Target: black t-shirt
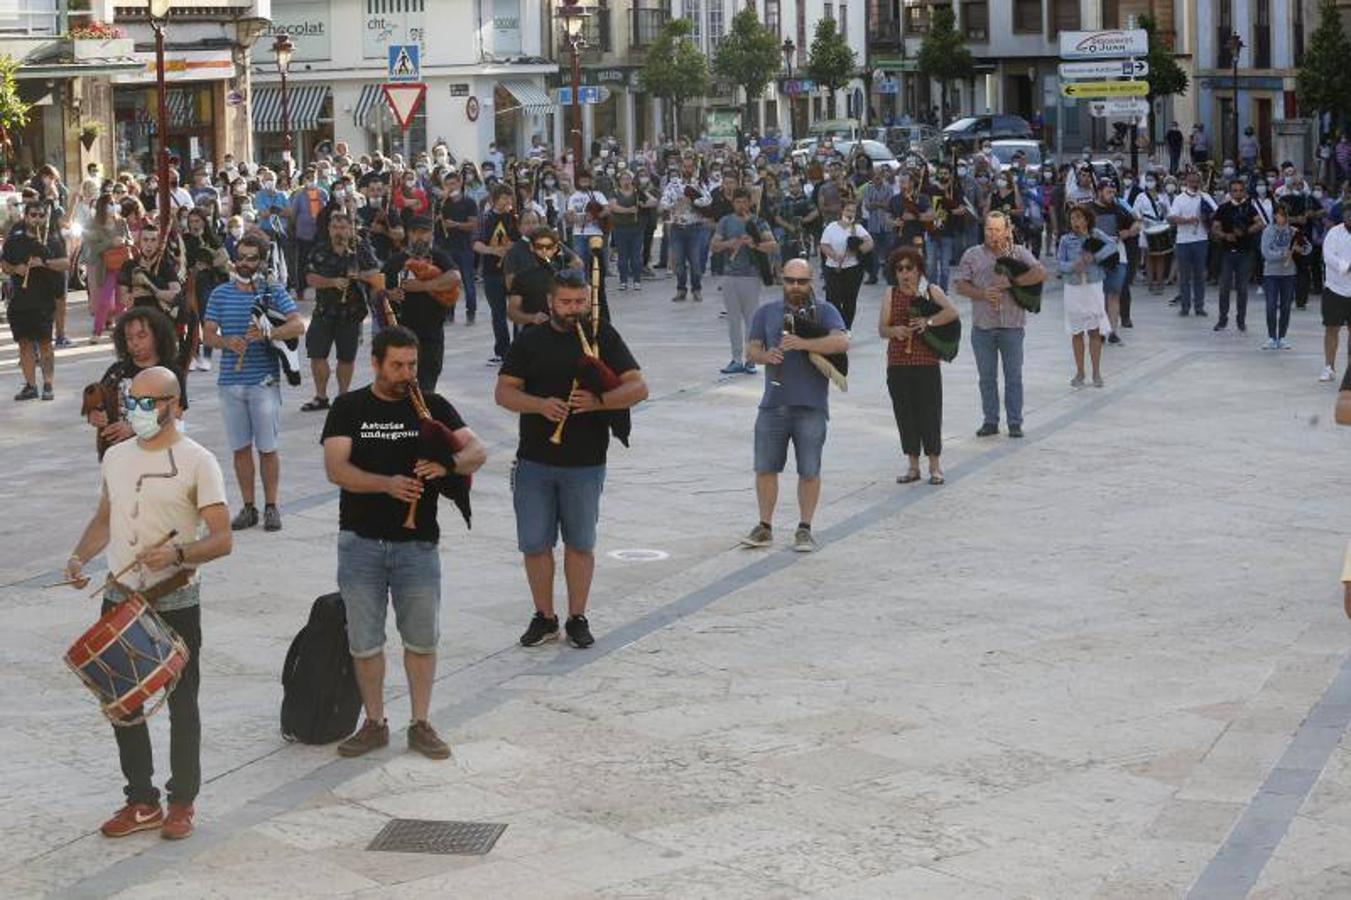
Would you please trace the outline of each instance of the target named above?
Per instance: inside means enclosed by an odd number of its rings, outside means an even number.
[[[368,311],[367,299],[368,287],[359,277],[361,273],[379,270],[380,265],[368,243],[363,240],[357,242],[355,252],[336,252],[329,241],[317,242],[308,256],[307,272],[327,278],[349,278],[349,286],[345,292],[332,287],[316,288],[315,317],[343,324],[357,323],[364,319]]]
[[[525,392],[535,396],[568,399],[577,370],[577,364],[582,352],[576,332],[563,333],[550,325],[526,330],[512,343],[499,374],[523,379]],[[609,417],[599,412],[573,415],[565,426],[561,445],[553,445],[549,440],[557,426],[540,414],[520,414],[518,458],[554,466],[579,467],[605,464],[609,440]],[[602,324],[599,333],[600,357],[618,376],[639,366],[618,332],[608,324]]]
[[[443,327],[448,310],[426,292],[412,292],[406,291],[402,302],[395,311],[400,323],[413,330],[424,343],[431,342],[440,343],[444,341]],[[407,251],[399,251],[390,257],[383,270],[387,288],[399,287],[405,276],[412,278],[411,273],[404,273],[404,265],[412,257]],[[445,251],[433,248],[428,257],[433,264],[443,272],[457,271],[454,261]]]
[[[440,217],[453,222],[462,223],[475,222],[478,215],[477,203],[462,194],[459,198],[448,198],[440,205]],[[458,230],[447,230],[444,244],[448,250],[455,253],[463,253],[471,250],[475,232]]]
[[[64,273],[42,267],[30,270],[27,287],[23,286],[24,278],[16,274],[11,277],[11,297],[9,304],[10,310],[42,310],[53,312],[55,308],[56,298],[64,292]],[[3,260],[12,265],[25,264],[30,258],[40,257],[46,260],[66,259],[65,246],[58,229],[48,229],[45,244],[29,232],[25,224],[20,224],[11,231],[3,245]]]
[[[364,471],[386,476],[401,475],[412,476],[418,453],[419,420],[409,399],[387,401],[375,396],[370,385],[337,397],[327,415],[320,443],[330,437],[349,437],[352,441],[350,463]],[[440,533],[437,518],[437,494],[434,483],[429,483],[418,504],[414,529],[405,529],[403,525],[408,505],[384,493],[358,493],[342,490],[340,494],[340,529],[373,540],[438,542]],[[466,426],[452,404],[436,394],[424,392],[424,398],[433,418],[455,431]]]
[[[1250,253],[1253,247],[1254,236],[1247,231],[1253,224],[1256,212],[1250,200],[1246,199],[1240,203],[1236,203],[1232,200],[1226,200],[1216,210],[1215,219],[1226,234],[1239,233],[1238,241],[1222,241],[1220,246],[1230,252]]]
[[[392,251],[392,245],[390,240],[385,234],[372,232],[371,227],[385,209],[384,201],[376,203],[371,203],[357,210],[357,218],[364,235],[377,259],[386,260]]]
[[[114,384],[118,386],[119,398],[124,398],[128,392],[132,379],[145,370],[130,359],[126,359],[112,364],[105,372],[100,381],[106,384]],[[165,365],[174,372],[178,380],[180,389],[180,406],[185,412],[189,407],[185,372],[173,360]],[[125,418],[125,409],[119,412]]]
[[[510,213],[499,214],[490,210],[484,213],[480,221],[477,240],[491,247],[499,247],[511,244],[520,238],[514,214]],[[482,271],[484,275],[500,275],[502,271],[502,259],[493,254],[482,254]]]
[[[903,220],[902,216],[907,212],[907,202],[905,196],[899,193],[889,200],[889,211],[895,220],[899,242],[898,246],[922,245],[925,233],[924,223],[917,218],[913,220]],[[914,212],[917,216],[930,211],[929,197],[916,190],[909,198],[914,205]]]
[[[128,289],[132,297],[132,306],[151,306],[159,309],[175,321],[180,321],[185,311],[181,299],[181,293],[168,305],[151,294],[150,289],[144,282],[148,279],[158,290],[164,290],[179,280],[177,267],[167,253],[162,253],[154,265],[147,264],[144,260],[134,259],[123,265],[117,276],[119,285]]]
[[[520,241],[508,253],[504,260],[504,270],[511,278],[510,295],[518,295],[522,298],[521,311],[531,314],[548,311],[547,299],[557,273],[564,270],[575,257],[560,249],[548,263],[541,260],[527,241]]]

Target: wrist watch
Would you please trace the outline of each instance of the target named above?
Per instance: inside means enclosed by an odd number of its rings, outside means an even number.
[[[933,326],[933,322],[932,318],[930,318],[925,320],[925,323],[926,327],[931,327]]]
[[[177,565],[181,567],[185,565],[185,555],[183,545],[175,545],[175,560]]]

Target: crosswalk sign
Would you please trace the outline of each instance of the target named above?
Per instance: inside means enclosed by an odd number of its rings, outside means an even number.
[[[408,45],[389,45],[388,50],[388,81],[393,82],[418,82],[420,78],[420,46],[416,44]]]

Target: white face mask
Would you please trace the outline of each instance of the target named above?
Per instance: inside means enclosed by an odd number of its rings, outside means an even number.
[[[1152,178],[1145,179],[1145,188],[1153,190],[1156,186],[1156,180]]]
[[[1323,190],[1317,189],[1312,192],[1312,194],[1315,199],[1323,199],[1324,194]]]
[[[263,179],[261,183],[262,188],[266,190],[272,190],[275,186],[275,181],[271,179]]]
[[[1268,188],[1266,184],[1257,184],[1256,187],[1256,192],[1258,196],[1264,196],[1268,193]]]
[[[1128,178],[1124,180],[1124,187],[1127,189],[1133,187],[1134,183],[1133,179]]]
[[[142,440],[149,440],[159,433],[163,426],[159,416],[158,406],[147,411],[137,406],[126,413],[127,420],[137,437]]]
[[[1222,172],[1225,177],[1232,177],[1235,173],[1234,167],[1224,167]]]
[[[241,225],[241,227],[235,227],[230,229],[230,233],[236,240],[241,239],[244,233],[244,229]]]
[[[959,177],[964,177],[967,175],[968,171],[967,167],[959,166],[957,169],[957,173]]]

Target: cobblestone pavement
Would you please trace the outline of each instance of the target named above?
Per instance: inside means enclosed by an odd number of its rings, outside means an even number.
[[[1350,629],[1338,602],[1347,437],[1330,422],[1335,386],[1317,383],[1322,341],[1315,308],[1294,315],[1292,352],[1260,352],[1261,313],[1247,335],[1211,333],[1212,320],[1179,320],[1161,298],[1141,297],[1125,346],[1106,350],[1106,389],[1075,390],[1057,293],[1027,335],[1027,439],[974,438],[980,408],[969,344],[945,371],[945,486],[897,485],[899,448],[884,385],[884,348],[872,332],[881,291],[865,287],[848,394],[833,393],[816,555],[791,553],[792,481],[785,481],[774,549],[748,552],[734,545],[755,520],[749,443],[760,379],[715,375],[729,354],[715,287],[701,304],[670,304],[671,280],[658,278],[639,294],[614,292],[617,323],[645,368],[654,399],[636,412],[632,450],[613,449],[603,507],[590,650],[515,646],[531,609],[516,551],[507,485],[516,422],[492,405],[488,323],[449,325],[443,390],[491,446],[470,533],[443,508],[444,622],[432,719],[455,750],[449,763],[409,755],[400,739],[407,708],[397,654],[390,659],[392,746],[361,760],[338,760],[332,748],[286,745],[278,734],[281,661],[314,596],[333,589],[337,494],[322,476],[318,416],[299,412],[306,389],[286,390],[281,534],[242,533],[232,557],[205,569],[203,671],[204,785],[194,838],[170,845],[152,833],[109,842],[95,828],[121,800],[110,729],[59,656],[96,615],[94,603],[68,590],[46,590],[91,510],[97,484],[91,432],[78,421],[78,389],[107,365],[108,348],[62,351],[55,403],[0,404],[0,612],[5,618],[0,725],[0,891],[4,896],[249,897],[1117,897],[1344,896],[1351,892],[1351,756],[1342,735],[1351,712]],[[363,849],[391,817],[503,822],[509,827],[486,857],[379,853]],[[220,454],[225,444],[210,375],[192,374],[189,434]],[[152,723],[161,769],[167,764],[167,716]],[[14,384],[13,344],[0,346],[0,382]],[[652,562],[615,558],[624,549],[661,550]],[[88,318],[74,306],[72,335],[87,334]]]

